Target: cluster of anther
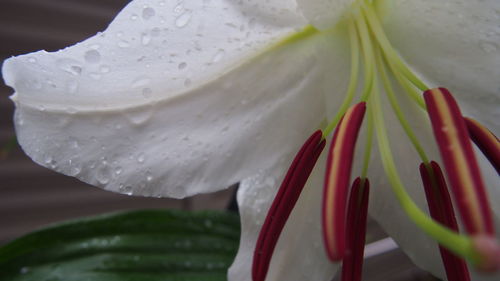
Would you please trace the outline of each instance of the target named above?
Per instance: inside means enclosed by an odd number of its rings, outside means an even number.
[[[430,89],[413,74],[392,47],[384,33],[372,6],[366,4],[356,10],[348,24],[351,47],[351,79],[346,97],[336,117],[323,132],[318,130],[307,140],[293,161],[270,208],[262,228],[255,248],[252,275],[253,281],[264,281],[267,273],[274,249],[287,220],[319,156],[325,147],[326,137],[335,129],[328,154],[323,197],[322,227],[326,254],[332,262],[342,262],[342,281],[360,281],[365,239],[367,210],[370,185],[367,176],[373,131],[376,135],[383,166],[393,190],[403,209],[414,223],[438,242],[448,280],[470,280],[465,258],[478,268],[488,272],[500,269],[500,248],[496,241],[492,215],[484,185],[470,139],[475,142],[498,172],[500,172],[500,142],[495,136],[476,121],[462,116],[458,106],[449,91],[443,88]],[[422,160],[420,171],[431,217],[419,208],[408,195],[399,176],[392,156],[382,111],[379,86],[383,88],[400,123]],[[399,106],[387,74],[389,68],[394,78],[416,104],[428,113],[441,156],[449,186],[437,162],[429,160]],[[362,172],[351,184],[351,170],[357,138],[366,112],[370,112],[367,127],[367,141]],[[360,102],[351,106],[357,87],[359,53],[363,53],[365,80]],[[467,234],[460,234],[449,192],[453,194]],[[425,93],[419,95],[418,90]]]

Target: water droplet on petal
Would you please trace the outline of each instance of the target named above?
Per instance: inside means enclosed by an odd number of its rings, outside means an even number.
[[[183,62],[178,65],[178,69],[181,70],[187,67],[187,63]]]
[[[487,41],[483,40],[484,41],[480,41],[480,43],[479,43],[482,50],[487,53],[491,53],[497,50],[498,48],[499,47],[495,43],[491,41]]]
[[[108,165],[106,164],[102,164],[99,168],[96,173],[96,179],[100,184],[105,185],[109,183],[110,179],[110,170]]]
[[[225,55],[225,51],[223,49],[219,49],[213,57],[212,59],[212,63],[216,63],[220,61]]]
[[[73,94],[77,93],[79,85],[78,81],[76,80],[68,80],[66,84],[66,86],[68,93]]]
[[[109,73],[110,71],[110,67],[107,65],[102,65],[99,69],[101,73]]]
[[[144,163],[145,159],[145,155],[142,153],[140,153],[137,157],[137,162],[142,163]]]
[[[121,48],[127,48],[131,45],[127,42],[128,41],[122,40],[118,42],[118,46]]]
[[[151,98],[152,96],[153,90],[152,92],[151,88],[143,88],[142,91],[142,95],[146,98]]]
[[[64,58],[56,61],[56,64],[58,68],[66,72],[67,73],[77,76],[77,75],[81,75],[82,71],[82,67],[80,62],[73,59]]]
[[[154,16],[155,16],[155,11],[154,9],[150,7],[147,7],[143,9],[142,13],[142,17],[143,19],[148,20]]]
[[[91,63],[94,64],[99,62],[101,58],[101,55],[97,50],[93,49],[88,51],[84,54],[84,58],[87,63]]]
[[[141,43],[144,45],[148,45],[151,41],[151,36],[147,33],[143,33],[141,36]]]
[[[123,170],[121,166],[116,166],[118,167],[115,167],[114,171],[116,175],[120,175],[121,174]]]
[[[177,18],[175,22],[175,25],[180,28],[184,27],[188,24],[191,19],[192,13],[191,11],[186,11],[186,12],[182,14],[178,17]]]

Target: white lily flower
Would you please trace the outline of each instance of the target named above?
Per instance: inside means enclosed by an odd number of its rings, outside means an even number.
[[[133,0],[115,19],[105,31],[74,46],[52,53],[41,51],[8,59],[2,67],[5,83],[16,89],[12,98],[16,105],[15,121],[18,140],[27,154],[37,163],[111,191],[136,195],[182,198],[196,194],[217,191],[241,180],[238,196],[242,225],[242,238],[237,258],[229,271],[229,280],[251,281],[251,265],[257,238],[273,198],[291,160],[309,135],[346,111],[341,106],[352,78],[352,54],[357,54],[368,70],[355,72],[361,88],[367,89],[370,79],[380,75],[380,69],[370,68],[365,49],[352,45],[354,23],[364,22],[371,32],[373,57],[383,46],[380,40],[386,35],[393,49],[379,51],[386,55],[386,62],[371,63],[383,68],[400,63],[390,79],[405,79],[403,56],[410,74],[417,73],[425,83],[433,87],[444,86],[453,92],[465,115],[473,117],[498,133],[500,81],[500,2],[496,0],[389,1],[317,0],[248,0],[161,1]],[[321,157],[295,207],[275,248],[266,280],[327,280],[333,276],[338,266],[328,260],[321,237],[322,184],[326,157]],[[369,212],[417,265],[442,278],[445,276],[436,242],[410,221],[393,194],[374,142],[372,156],[367,163],[362,157],[368,132],[361,131],[354,171],[360,174],[369,161],[367,174],[372,186]],[[389,139],[399,176],[417,205],[426,210],[425,198],[417,168],[422,161],[396,117],[388,100],[381,98],[386,130],[384,136]],[[410,98],[405,89],[397,87],[399,107],[430,160],[440,160],[428,118],[419,105],[419,97]],[[500,192],[497,175],[484,158],[479,159],[490,198],[494,222],[500,227]],[[362,18],[364,4],[380,20],[383,34],[374,32],[374,23]],[[500,275],[481,276],[473,272],[473,280],[496,280]],[[379,112],[365,116],[365,123],[374,122],[383,114]],[[368,47],[362,37],[358,45]],[[361,34],[357,25],[354,38]]]

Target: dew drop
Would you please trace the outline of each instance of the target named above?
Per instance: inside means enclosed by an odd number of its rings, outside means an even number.
[[[84,58],[87,63],[93,63],[91,64],[99,63],[99,62],[101,59],[101,54],[96,50],[93,49],[86,52],[85,51]]]
[[[137,162],[142,163],[144,163],[145,159],[145,155],[142,153],[140,153],[137,157]]]
[[[92,72],[93,73],[89,73],[89,75],[92,79],[99,80],[101,79],[102,75],[100,73]]]
[[[128,41],[122,40],[117,43],[120,48],[127,48],[131,45],[127,42]]]
[[[78,166],[72,166],[70,169],[70,176],[73,176],[74,177],[80,174],[81,172],[81,168]]]
[[[110,179],[110,175],[109,166],[105,164],[102,164],[99,168],[96,174],[96,178],[97,180],[100,184],[105,185],[109,183]]]
[[[182,13],[183,9],[184,11],[184,8],[182,4],[178,4],[180,5],[175,6],[173,10],[173,11],[175,14],[179,14]]]
[[[131,20],[134,21],[138,19],[138,15],[134,14],[133,13],[130,17]]]
[[[185,87],[189,87],[192,83],[192,82],[188,77],[186,80],[185,78],[184,85]]]
[[[47,155],[44,160],[45,164],[50,164],[53,160],[53,158],[49,155]]]
[[[29,57],[28,60],[28,62],[32,63],[36,63],[37,61],[37,59],[33,57]]]
[[[102,65],[99,69],[101,73],[109,73],[111,69],[110,68],[108,65]]]
[[[487,53],[491,53],[497,50],[498,49],[497,45],[493,42],[489,41],[482,41],[479,43],[482,50]]]
[[[151,88],[143,88],[142,91],[142,95],[146,98],[151,98],[152,96],[153,90],[152,92]]]
[[[151,80],[150,78],[145,76],[140,76],[142,77],[139,77],[134,80],[133,81],[131,86],[134,88],[140,88],[149,85],[149,84]]]
[[[78,91],[79,84],[78,81],[74,80],[69,80],[68,82],[67,80],[66,86],[68,93],[73,94],[77,93]]]
[[[126,186],[122,184],[123,185],[120,185],[119,189],[121,193],[128,195],[132,195],[133,193],[133,188],[130,186]]]
[[[161,29],[157,27],[156,27],[152,29],[151,32],[151,36],[156,37],[160,35],[161,31]]]
[[[187,63],[183,62],[179,64],[178,67],[179,70],[185,69],[187,67]]]
[[[121,174],[123,170],[121,166],[116,166],[118,167],[115,167],[114,171],[116,175],[120,175]]]
[[[56,61],[56,63],[57,67],[67,73],[77,76],[77,75],[81,75],[82,71],[82,67],[80,62],[72,59],[64,58],[65,59],[60,59]]]
[[[154,16],[155,16],[155,11],[154,9],[150,7],[147,7],[143,9],[142,13],[142,17],[143,19],[148,20]]]
[[[147,182],[151,182],[153,180],[153,176],[152,176],[151,172],[148,171],[146,174],[146,178]]]
[[[188,24],[191,19],[192,13],[191,11],[186,11],[186,12],[182,14],[178,17],[177,18],[175,22],[175,25],[180,28],[184,27]]]
[[[146,45],[145,46],[149,44],[151,41],[151,36],[147,33],[143,33],[141,37],[141,41],[142,45]]]
[[[135,125],[140,125],[146,122],[147,121],[152,117],[153,113],[153,109],[151,105],[146,105],[148,106],[138,108],[128,109],[125,113],[125,115],[130,122]]]
[[[212,59],[212,63],[216,63],[220,61],[225,55],[225,51],[223,49],[219,49],[213,57]]]

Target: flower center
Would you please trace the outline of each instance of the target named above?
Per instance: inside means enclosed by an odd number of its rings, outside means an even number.
[[[343,280],[359,280],[363,253],[364,229],[355,218],[364,218],[367,209],[369,182],[367,177],[373,144],[376,139],[383,168],[394,193],[402,208],[413,222],[440,244],[442,257],[449,280],[468,280],[468,269],[462,258],[466,258],[479,268],[490,270],[498,269],[500,262],[495,256],[500,255],[500,248],[495,240],[492,215],[478,165],[473,153],[469,135],[485,153],[498,172],[500,163],[500,145],[497,138],[475,121],[464,118],[451,94],[444,88],[431,89],[412,71],[391,44],[381,24],[375,3],[384,3],[384,1],[357,0],[352,6],[340,28],[345,26],[348,30],[351,60],[350,79],[344,99],[334,117],[322,131],[322,142],[333,133],[331,147],[329,151],[323,198],[322,224],[325,250],[332,261],[343,261]],[[254,281],[264,280],[273,249],[288,217],[322,148],[317,132],[312,136],[314,143],[308,140],[290,168],[266,219],[258,240],[254,258]],[[382,105],[382,93],[386,96],[392,111],[421,160],[420,171],[424,185],[431,216],[422,211],[409,195],[398,172],[391,148]],[[445,179],[438,164],[428,157],[399,103],[400,97],[407,97],[416,108],[428,113],[450,186],[463,221],[467,234],[460,234]],[[366,134],[362,170],[349,191],[349,184],[356,140],[366,114]],[[291,43],[321,31],[310,26],[280,43]],[[306,169],[299,169],[296,161],[302,161]],[[301,154],[308,147],[311,153]],[[301,181],[289,181],[295,176]],[[284,194],[293,194],[288,200]]]

